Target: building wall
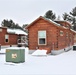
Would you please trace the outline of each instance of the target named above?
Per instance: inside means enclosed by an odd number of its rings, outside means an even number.
[[[76,43],[76,34],[74,34],[74,43]]]
[[[72,32],[68,29],[63,29],[63,33],[64,31],[63,36],[60,36],[59,34],[58,38],[59,36],[58,41],[58,46],[59,48],[57,49],[63,49],[67,47],[72,46],[74,43],[74,33]],[[67,34],[68,32],[68,36]]]
[[[8,44],[13,45],[17,45],[18,35],[13,34],[9,34],[9,40]]]
[[[7,28],[2,28],[2,31],[0,33],[0,42],[1,46],[6,45],[17,45],[17,41],[18,35],[12,34],[8,34],[7,32]],[[5,36],[6,34],[10,36],[9,37],[8,42],[5,42]],[[0,27],[0,29],[1,29],[1,28]]]
[[[63,48],[66,47],[70,46],[74,44],[74,33],[70,30],[71,26],[69,23],[60,21],[56,21],[63,26],[65,26],[67,29],[64,30],[64,36],[63,35],[62,40],[59,41],[64,43],[62,44],[66,43],[65,44],[63,47]],[[68,37],[67,35],[68,32]],[[68,28],[67,26],[68,24]],[[64,41],[63,39],[64,38]],[[61,47],[61,46],[60,45],[60,47]]]
[[[3,45],[5,44],[5,35],[7,31],[7,29],[5,28],[0,28],[1,29],[3,30],[1,31],[0,32],[0,44]]]
[[[63,26],[67,27],[67,24],[69,28],[71,28],[70,24],[66,22],[62,21],[57,21],[57,23],[61,24]]]
[[[31,25],[30,26],[28,29],[28,41],[29,49],[32,50],[36,50],[37,48],[41,49],[45,49],[49,51],[46,53],[50,53],[52,49],[53,51],[53,49],[56,50],[65,49],[65,48],[73,45],[74,43],[74,33],[70,30],[70,25],[67,23],[63,22],[61,23],[60,21],[60,25],[61,24],[67,28],[61,27],[59,27],[55,25],[51,22],[49,22],[45,20],[40,18],[41,19],[39,19]],[[46,30],[46,34],[47,44],[45,45],[38,45],[38,31],[42,31],[40,30]],[[63,35],[61,37],[60,32],[61,31],[63,31]],[[69,27],[65,26],[68,25]],[[67,34],[68,32],[68,36]]]
[[[58,36],[57,34],[58,40],[57,38],[58,42],[58,49],[57,47],[58,50],[61,49],[65,48],[65,39],[66,41],[65,34],[66,36],[65,31],[65,29],[59,29],[58,27]],[[60,35],[60,31],[63,31],[63,35]],[[56,50],[56,49],[55,48],[55,50]]]
[[[55,49],[59,50],[57,49],[61,49],[64,48],[65,44],[65,40],[64,42],[65,37],[61,37],[60,34],[60,30],[63,30],[61,29],[60,29],[53,24],[51,22],[51,24],[44,20],[41,19],[39,20],[31,26],[30,27],[28,30],[29,31],[28,35],[29,33],[28,37],[29,41],[29,49],[32,50],[36,50],[37,47],[41,49],[45,49],[48,50],[48,53],[52,51],[51,50]],[[47,41],[47,44],[45,45],[38,45],[38,31],[40,30],[46,30],[47,39],[46,37]],[[66,34],[62,35],[65,36],[65,35]]]

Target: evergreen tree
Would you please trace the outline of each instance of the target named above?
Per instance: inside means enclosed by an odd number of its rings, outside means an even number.
[[[23,24],[22,28],[23,28],[24,31],[28,33],[28,31],[29,30],[25,29],[28,25],[29,24]]]
[[[68,14],[66,13],[63,14],[63,19],[66,20],[68,19]]]
[[[76,30],[76,6],[75,9],[74,7],[70,13],[70,15],[72,15],[73,16],[72,21],[73,26],[74,25],[73,29]]]
[[[16,24],[12,21],[14,20],[9,19],[11,20],[6,20],[4,19],[1,24],[3,28],[4,27],[15,29],[19,29],[23,30],[24,29],[20,27],[19,24],[16,23]]]
[[[44,16],[44,17],[49,19],[54,20],[56,19],[56,15],[54,14],[52,10],[50,10],[46,12]]]
[[[28,24],[23,24],[22,28],[25,29],[26,28]]]
[[[70,13],[72,16],[76,17],[76,6],[75,9],[74,7]]]
[[[73,17],[70,15],[66,13],[63,14],[63,19],[67,21],[72,22]]]
[[[63,19],[69,21],[71,24],[72,22],[73,27],[72,27],[76,32],[76,7],[74,8],[73,8],[71,12],[68,13],[70,14],[64,13],[63,15]]]

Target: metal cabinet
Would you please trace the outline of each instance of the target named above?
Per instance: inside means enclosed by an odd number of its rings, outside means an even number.
[[[18,63],[25,62],[25,49],[6,49],[6,62],[11,62]]]

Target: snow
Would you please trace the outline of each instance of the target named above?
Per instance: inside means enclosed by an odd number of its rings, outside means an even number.
[[[50,19],[46,18],[43,18],[49,21],[58,26],[62,26],[61,25],[55,22]]]
[[[62,50],[51,50],[51,54],[53,55],[57,55],[63,53],[64,51],[64,49],[60,49]]]
[[[55,55],[50,55],[50,54],[45,57],[39,57],[33,56],[30,54],[28,55],[28,59],[27,63],[26,61],[23,63],[17,63],[19,64],[15,63],[7,63],[5,60],[5,56],[7,55],[3,54],[0,54],[0,75],[29,75],[27,74],[34,75],[60,75],[58,74],[63,75],[74,75],[72,74],[76,75],[76,51],[70,50],[70,51],[62,53],[63,54]]]
[[[62,25],[63,28],[68,29],[67,27],[63,26]]]
[[[76,33],[76,31],[72,29],[69,30],[74,31],[72,32]]]
[[[57,21],[66,22],[70,24],[71,26],[71,23],[69,21],[65,20],[54,20]]]
[[[29,35],[27,33],[19,29],[7,29],[8,34],[9,33],[20,34]]]
[[[6,49],[17,49],[15,50],[22,49],[26,49],[27,51],[27,48],[23,47],[7,47],[9,48],[4,48],[0,50],[0,53],[6,53]]]
[[[38,50],[40,49],[37,50],[31,54],[33,55],[37,56],[35,55],[40,56],[44,56],[48,54],[46,54],[47,50]]]

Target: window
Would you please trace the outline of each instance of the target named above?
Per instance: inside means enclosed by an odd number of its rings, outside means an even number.
[[[72,38],[72,34],[70,32],[70,40]]]
[[[76,40],[76,33],[74,36],[74,40]]]
[[[45,38],[40,38],[39,40],[39,44],[45,44]]]
[[[60,31],[60,36],[63,36],[63,31]]]
[[[67,31],[66,36],[68,39],[68,33]]]
[[[8,39],[5,39],[6,42],[8,42]]]
[[[46,31],[38,31],[38,44],[41,45],[46,45]]]
[[[2,29],[0,27],[0,32],[2,32]]]
[[[5,35],[5,42],[8,42],[9,40],[9,35]]]
[[[69,25],[66,25],[67,28],[69,28]]]

